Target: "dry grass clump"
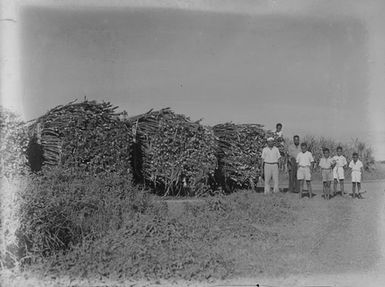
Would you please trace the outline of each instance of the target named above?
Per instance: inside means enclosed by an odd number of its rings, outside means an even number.
[[[178,278],[188,280],[203,280],[228,278],[234,276],[236,269],[235,263],[239,258],[239,252],[244,252],[243,246],[258,246],[263,253],[263,247],[279,240],[280,234],[269,230],[269,226],[273,224],[291,224],[294,220],[293,207],[280,196],[264,197],[258,194],[244,193],[208,198],[201,205],[187,204],[181,216],[177,217],[169,215],[166,204],[158,203],[132,215],[125,217],[119,229],[112,229],[103,236],[94,240],[86,240],[72,247],[69,252],[60,252],[46,258],[38,268],[59,274],[77,277],[121,279],[139,279]]]

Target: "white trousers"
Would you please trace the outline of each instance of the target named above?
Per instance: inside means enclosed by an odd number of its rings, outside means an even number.
[[[278,192],[278,177],[279,173],[278,164],[265,164],[264,167],[264,171],[265,183],[264,192],[265,194],[270,193],[270,181],[273,180],[274,184],[274,192]]]

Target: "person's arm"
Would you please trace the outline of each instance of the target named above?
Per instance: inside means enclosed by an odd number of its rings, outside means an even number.
[[[261,161],[261,175],[263,179],[264,177],[264,169],[265,159],[264,161],[265,157],[265,149],[262,150]]]
[[[299,153],[296,157],[297,169],[298,171],[299,165],[299,159],[300,155]]]
[[[310,155],[311,169],[312,173],[315,168],[315,161],[313,155],[312,157],[312,153],[310,153]]]
[[[348,164],[346,159],[344,156],[344,163],[343,168],[346,169]]]

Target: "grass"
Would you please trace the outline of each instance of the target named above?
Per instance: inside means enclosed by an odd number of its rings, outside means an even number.
[[[124,216],[124,224],[118,229],[112,230],[99,238],[85,241],[74,246],[70,250],[56,252],[25,268],[40,273],[71,276],[79,278],[144,279],[172,278],[188,280],[200,280],[223,279],[253,272],[270,274],[274,272],[275,259],[267,255],[284,240],[279,232],[270,226],[291,226],[295,221],[295,206],[282,195],[266,196],[250,192],[244,192],[225,196],[208,198],[198,204],[186,203],[181,214],[170,212],[167,204],[163,202],[154,203],[143,212]],[[249,250],[253,250],[252,257]],[[243,271],[239,272],[239,265]]]

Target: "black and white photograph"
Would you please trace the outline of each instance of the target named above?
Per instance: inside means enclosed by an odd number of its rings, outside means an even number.
[[[333,287],[385,287],[385,0],[0,0],[0,285],[12,287],[127,287],[175,286],[188,287]]]

